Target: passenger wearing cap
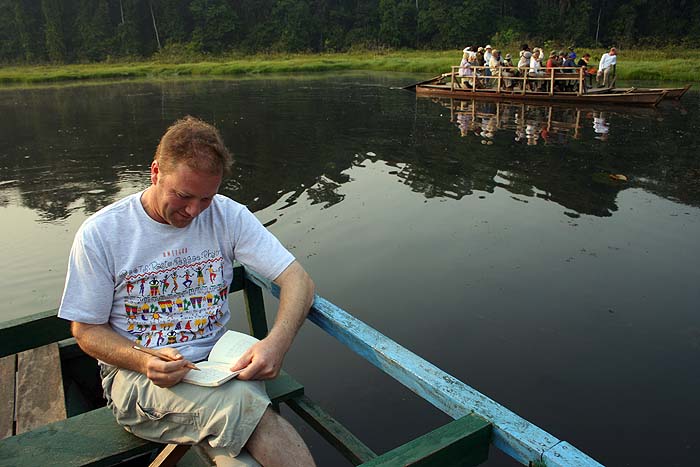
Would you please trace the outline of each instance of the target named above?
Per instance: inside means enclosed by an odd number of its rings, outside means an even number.
[[[517,66],[518,68],[518,72],[520,76],[524,76],[529,72],[530,61],[532,54],[530,51],[523,51]]]
[[[502,61],[501,74],[504,78],[503,83],[505,89],[512,89],[513,85],[513,80],[508,78],[515,76],[515,71],[513,67],[512,57],[511,54],[506,54],[504,60]]]
[[[599,63],[596,79],[599,86],[607,87],[611,86],[611,81],[616,65],[617,56],[615,47],[612,47],[608,53],[603,54]]]

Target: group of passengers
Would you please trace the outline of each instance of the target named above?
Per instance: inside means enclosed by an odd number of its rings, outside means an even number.
[[[500,51],[488,45],[484,47],[466,47],[463,51],[463,57],[459,67],[460,82],[463,87],[478,88],[494,87],[500,82],[501,90],[520,90],[526,80],[512,79],[518,77],[534,78],[527,84],[530,91],[547,91],[550,82],[547,78],[554,72],[566,74],[578,73],[582,67],[587,89],[591,87],[594,75],[598,85],[607,87],[611,85],[612,71],[616,62],[616,51],[614,47],[602,57],[597,70],[589,66],[590,54],[586,53],[576,62],[577,55],[572,46],[566,51],[551,51],[548,59],[544,59],[544,51],[538,47],[531,49],[527,44],[523,44],[519,53],[519,60],[514,67],[511,54],[507,54],[503,58]],[[576,91],[580,83],[577,79],[559,79],[555,83],[555,91]]]

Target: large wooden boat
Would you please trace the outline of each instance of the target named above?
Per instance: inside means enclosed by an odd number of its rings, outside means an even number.
[[[550,103],[560,102],[567,103],[640,105],[645,106],[655,106],[665,97],[668,91],[663,89],[626,91],[619,92],[612,88],[608,88],[594,92],[585,85],[586,77],[582,68],[568,68],[560,67],[545,71],[538,75],[523,72],[521,76],[505,76],[509,72],[515,74],[518,70],[514,67],[502,67],[500,74],[489,76],[485,75],[486,67],[475,67],[470,68],[473,74],[469,76],[459,76],[459,67],[452,67],[451,71],[427,80],[407,86],[403,89],[411,90],[420,95],[466,99],[502,99],[535,101]]]
[[[47,465],[175,465],[212,465],[188,445],[163,445],[134,437],[117,424],[111,410],[104,406],[96,361],[82,352],[70,335],[69,323],[58,318],[55,310],[0,324],[0,462],[4,467]],[[274,404],[285,403],[354,465],[378,467],[399,465],[457,467],[478,465],[486,461],[491,447],[498,448],[523,465],[546,465],[550,467],[603,467],[570,444],[555,437],[413,353],[325,299],[316,295],[308,319],[337,340],[453,419],[444,425],[385,453],[376,453],[304,393],[304,386],[285,373],[266,383],[267,392]],[[264,339],[268,331],[264,306],[263,289],[279,297],[279,287],[240,266],[235,268],[230,291],[244,294],[251,334]],[[41,421],[48,413],[53,419]]]

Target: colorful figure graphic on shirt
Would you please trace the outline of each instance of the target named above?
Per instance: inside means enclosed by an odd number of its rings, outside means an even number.
[[[166,274],[162,277],[164,278],[160,281],[162,285],[162,291],[164,294],[167,293],[168,287],[169,289],[170,284],[168,280],[168,275]]]
[[[171,276],[173,280],[173,286],[172,293],[177,293],[178,287],[178,283],[177,281],[179,277],[177,273],[178,272],[173,272],[172,276]]]
[[[212,265],[210,264],[208,268],[210,283],[212,283],[213,284],[216,278],[217,274],[214,270]]]
[[[130,281],[132,280],[127,280],[126,287],[127,296],[128,295],[130,295],[134,288],[134,284]]]
[[[139,280],[140,286],[140,295],[143,296],[145,292],[144,287],[145,289],[145,283],[147,279],[145,277]]]
[[[205,281],[204,280],[203,274],[203,270],[201,266],[200,266],[196,269],[197,277],[197,285],[199,286],[204,285]]]
[[[156,296],[159,294],[160,282],[155,276],[149,283],[150,287],[150,296]]]
[[[167,342],[169,345],[177,343],[176,342],[176,334],[174,331],[170,331],[167,335]]]
[[[141,307],[141,314],[142,320],[146,320],[147,319],[146,315],[150,312],[150,305],[146,303],[144,303]]]
[[[179,312],[182,312],[183,308],[183,300],[179,297],[178,297],[175,302],[176,305]]]
[[[187,288],[188,288],[191,286],[192,282],[191,278],[190,280],[191,275],[189,271],[190,270],[186,270],[184,275],[185,281],[183,281],[183,285]]]
[[[213,301],[213,295],[211,293],[207,293],[206,298],[208,305],[211,306]]]

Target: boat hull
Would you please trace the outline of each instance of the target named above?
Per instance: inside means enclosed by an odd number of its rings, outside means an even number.
[[[601,93],[578,95],[574,93],[557,93],[550,95],[546,93],[522,92],[518,90],[512,91],[498,91],[491,89],[453,89],[445,85],[420,84],[415,86],[415,91],[418,95],[442,97],[450,97],[460,99],[520,100],[527,101],[576,103],[597,104],[610,104],[655,106],[664,98],[666,91],[615,93]]]

